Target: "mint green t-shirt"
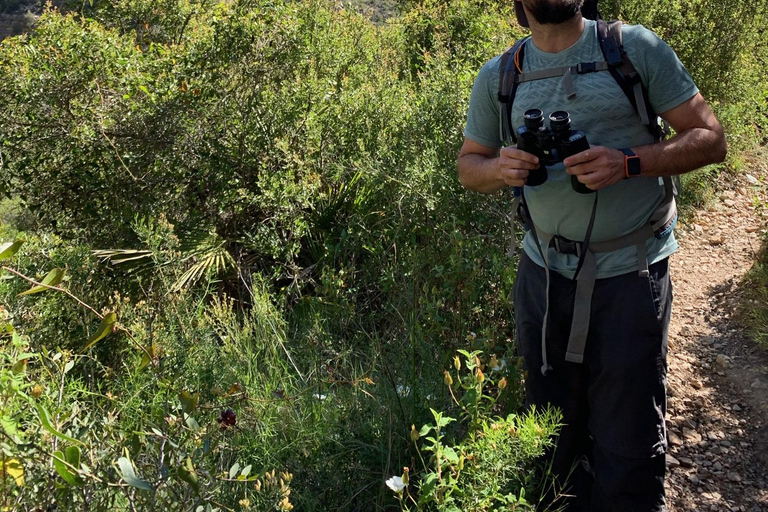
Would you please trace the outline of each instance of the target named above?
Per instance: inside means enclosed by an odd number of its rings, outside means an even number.
[[[519,86],[513,105],[512,122],[515,130],[523,125],[523,113],[536,107],[545,113],[545,119],[552,111],[565,110],[570,113],[572,129],[585,131],[590,145],[621,149],[654,143],[653,137],[639,119],[630,102],[607,70],[573,76],[576,97],[567,100],[562,76],[523,83]],[[641,26],[623,25],[624,48],[647,88],[650,102],[656,112],[663,113],[692,98],[699,91],[688,72],[670,47],[649,30]],[[541,186],[523,188],[533,222],[542,230],[574,240],[584,240],[594,200],[594,194],[579,194],[571,188],[570,177],[561,163],[548,168],[548,180]],[[642,176],[621,181],[599,191],[599,199],[591,240],[596,242],[613,239],[632,232],[644,225],[663,199],[665,190],[660,178]],[[464,137],[488,147],[501,147],[499,132],[499,56],[486,63],[480,71],[473,86]],[[603,61],[594,21],[585,19],[585,28],[579,40],[572,46],[558,53],[546,53],[537,48],[530,39],[526,43],[522,72]],[[637,251],[634,246],[608,253],[596,253],[598,278],[606,278],[638,270]],[[659,261],[676,251],[678,246],[673,234],[647,241],[648,264]],[[579,259],[573,255],[562,255],[549,248],[549,268],[569,278],[573,277]],[[523,242],[524,251],[539,265],[545,265],[529,232]]]

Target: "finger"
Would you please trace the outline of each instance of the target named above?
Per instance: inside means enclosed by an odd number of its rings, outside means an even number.
[[[566,165],[566,172],[569,174],[579,176],[589,174],[595,172],[594,167],[591,163],[586,163],[587,164]]]
[[[592,161],[600,157],[600,151],[595,148],[591,148],[571,156],[565,159],[563,163],[568,167],[572,167],[581,164]]]
[[[533,154],[519,149],[514,146],[509,146],[501,149],[500,155],[512,159],[521,160],[529,163],[538,164],[539,160],[537,156]]]
[[[539,168],[539,164],[521,160],[517,159],[512,159],[503,157],[499,165],[504,169],[522,169],[533,170]]]
[[[502,176],[506,178],[517,179],[526,179],[529,174],[529,169],[513,168],[507,169],[502,169]]]

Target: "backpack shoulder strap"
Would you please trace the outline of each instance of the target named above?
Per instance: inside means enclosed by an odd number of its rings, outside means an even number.
[[[511,139],[516,144],[516,138],[511,121],[512,107],[519,83],[518,77],[522,72],[522,66],[524,55],[525,42],[530,38],[526,37],[516,41],[501,57],[499,69],[499,89],[498,93],[499,111],[500,118],[499,123],[499,131],[501,142],[505,144]]]
[[[657,121],[657,115],[651,106],[646,88],[643,83],[640,75],[629,58],[623,47],[622,28],[622,22],[618,20],[607,22],[603,20],[597,20],[597,34],[601,49],[605,58],[609,65],[609,71],[628,99],[642,122],[648,129],[657,141],[664,139],[665,131]]]

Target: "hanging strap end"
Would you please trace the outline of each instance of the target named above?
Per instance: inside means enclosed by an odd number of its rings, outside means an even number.
[[[547,372],[552,370],[553,369],[551,365],[547,364],[543,364],[545,365],[542,365],[541,370],[543,376],[547,376]]]
[[[579,354],[568,352],[567,352],[565,357],[566,361],[579,364],[582,364],[584,358],[583,354]]]

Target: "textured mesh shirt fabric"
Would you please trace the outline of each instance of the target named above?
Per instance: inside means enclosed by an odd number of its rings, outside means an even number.
[[[523,112],[536,107],[548,116],[553,111],[564,110],[570,112],[573,129],[584,131],[591,146],[604,146],[619,149],[639,146],[655,142],[648,130],[640,121],[630,102],[607,70],[573,76],[576,97],[567,100],[562,76],[520,84],[513,106],[512,121],[515,130],[523,125]],[[655,111],[662,113],[692,98],[699,91],[688,72],[670,47],[649,30],[641,26],[623,25],[624,48],[647,88],[650,102]],[[548,167],[548,181],[541,186],[523,188],[534,224],[544,231],[575,240],[584,240],[595,195],[574,193],[563,164]],[[633,232],[645,224],[664,198],[664,188],[660,178],[643,176],[621,181],[601,190],[591,241],[609,240]],[[472,91],[464,137],[488,147],[500,147],[498,94],[500,55],[486,63],[479,72]],[[585,20],[585,28],[579,40],[572,46],[558,53],[542,52],[530,39],[526,42],[523,72],[578,64],[582,62],[600,62],[605,60],[600,48],[594,20]],[[638,269],[637,249],[633,246],[612,252],[596,254],[598,278],[612,277]],[[661,239],[653,238],[647,241],[648,264],[657,262],[675,252],[678,246],[673,233]],[[560,254],[549,248],[549,268],[572,279],[579,259],[575,256]],[[545,265],[529,232],[523,242],[524,251],[540,266]]]

